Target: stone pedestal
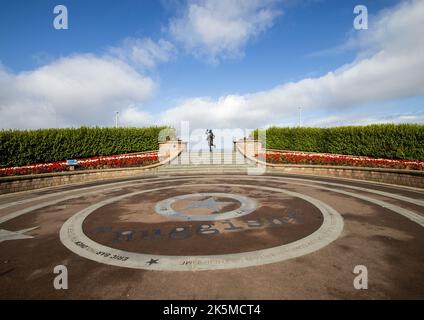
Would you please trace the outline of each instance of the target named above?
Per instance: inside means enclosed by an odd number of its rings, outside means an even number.
[[[256,140],[243,139],[236,142],[236,147],[246,156],[250,157],[254,157],[258,154],[265,152],[265,148],[264,150],[260,141]]]
[[[181,152],[186,150],[187,146],[187,143],[180,140],[170,140],[159,144],[159,148],[158,157],[160,162],[165,162],[170,160],[177,156]]]

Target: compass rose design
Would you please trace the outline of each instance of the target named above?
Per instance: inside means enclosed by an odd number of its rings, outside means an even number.
[[[0,230],[0,243],[4,241],[12,240],[27,239],[33,238],[35,237],[25,234],[25,233],[33,230],[39,227],[32,227],[34,228],[30,228],[16,231],[12,231],[1,229]]]
[[[209,209],[214,213],[219,213],[222,209],[228,205],[232,204],[232,202],[217,201],[214,197],[209,197],[209,198],[202,200],[193,200],[190,205],[186,207],[186,209],[201,208],[205,208]]]
[[[158,202],[155,207],[155,211],[159,214],[173,219],[189,221],[215,221],[236,218],[252,213],[258,206],[256,200],[239,194],[225,193],[198,193],[194,194],[189,194],[172,197]],[[185,201],[189,203],[184,207],[177,210],[172,205],[181,201]],[[221,212],[224,208],[232,204],[238,204],[238,208],[229,211]],[[197,209],[203,209],[203,212],[199,213],[193,213]],[[207,209],[208,213],[204,214],[204,209]],[[230,201],[225,201],[226,198]]]

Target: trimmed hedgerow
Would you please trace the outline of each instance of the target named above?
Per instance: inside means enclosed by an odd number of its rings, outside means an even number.
[[[272,127],[266,130],[266,148],[273,149],[299,151],[329,153],[365,156],[380,158],[397,159],[424,160],[424,125],[414,124],[384,124],[380,125],[353,126],[326,128],[284,128]],[[255,138],[258,138],[258,129],[253,132]]]
[[[149,151],[158,149],[159,139],[165,130],[166,135],[172,135],[172,129],[164,127],[134,128],[111,128],[89,127],[83,127],[79,128],[59,129],[23,130],[4,130],[0,131],[0,166],[18,166],[44,162],[57,161],[75,158],[83,158],[95,156],[104,156],[136,152]]]

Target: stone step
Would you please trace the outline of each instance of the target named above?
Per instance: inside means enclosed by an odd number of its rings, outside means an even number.
[[[189,170],[196,170],[200,171],[205,170],[214,170],[221,169],[225,170],[227,169],[231,170],[236,169],[246,170],[254,167],[246,166],[228,166],[224,167],[220,166],[212,166],[214,167],[208,166],[190,166],[186,167],[164,167],[158,170],[173,170],[171,171],[178,170],[182,171]]]
[[[182,154],[200,155],[239,155],[237,154],[241,155],[241,153],[237,152],[203,152],[199,152],[195,151],[189,152],[183,151]]]
[[[228,155],[200,155],[202,156],[196,155],[180,155],[179,158],[184,159],[225,159],[246,159],[242,156]]]
[[[239,158],[243,158],[245,157],[241,154],[239,153],[203,153],[199,154],[195,152],[192,153],[182,152],[179,157],[184,158],[190,158],[188,157],[195,158]]]
[[[180,165],[178,164],[183,164],[190,165],[188,164],[197,165],[237,165],[250,164],[250,162],[244,161],[217,161],[219,160],[213,161],[202,161],[190,160],[192,161],[187,160],[185,161],[172,161],[171,164]]]
[[[196,170],[200,170],[200,171],[204,170],[231,169],[229,170],[237,169],[244,170],[255,167],[250,164],[223,164],[219,165],[203,164],[198,165],[190,164],[167,164],[169,165],[165,165],[158,168],[161,171],[169,171],[167,170],[175,171]]]
[[[198,170],[215,170],[219,168],[226,170],[227,168],[233,170],[238,168],[242,170],[245,170],[254,164],[251,160],[244,158],[244,156],[238,152],[203,152],[199,154],[198,152],[188,152],[186,151],[181,153],[179,157],[159,169],[162,170],[189,170],[195,168]]]
[[[251,163],[246,161],[199,161],[193,161],[195,160],[190,161],[186,160],[188,161],[173,161],[168,164],[175,165],[196,165],[194,166],[201,165],[215,165],[213,166],[220,165],[251,165]]]
[[[190,157],[180,157],[177,159],[186,160],[194,160],[192,161],[201,160],[207,161],[216,160],[224,160],[231,161],[229,160],[240,161],[244,161],[245,159],[245,158],[227,157]]]
[[[252,164],[252,162],[248,160],[242,159],[195,159],[191,158],[193,159],[175,159],[170,162],[170,164],[181,165],[190,165],[188,164],[195,165],[239,165]]]
[[[163,166],[160,168],[169,167],[174,167],[178,168],[183,167],[217,167],[215,166],[224,167],[251,167],[253,166],[249,163],[228,163],[216,164],[204,163],[200,164],[190,163],[180,163],[182,164],[176,163],[171,163]]]
[[[198,169],[194,168],[188,168],[184,170],[180,169],[162,169],[158,171],[158,173],[165,174],[175,174],[192,173],[196,174],[209,173],[245,173],[247,172],[249,168],[242,168],[238,167],[226,168],[215,167],[213,168],[202,168]]]
[[[181,153],[183,154],[200,155],[235,155],[239,154],[242,155],[238,152],[236,153],[224,152],[195,152],[197,151],[189,152],[185,152],[185,151]]]
[[[185,162],[187,163],[182,163],[174,162],[176,163],[171,162],[171,163],[166,164],[163,166],[218,166],[216,165],[223,166],[252,166],[252,163],[246,163],[248,162],[240,163],[197,163],[189,162],[191,163]]]

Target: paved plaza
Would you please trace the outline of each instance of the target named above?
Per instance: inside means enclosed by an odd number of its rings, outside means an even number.
[[[424,298],[423,275],[424,219],[422,212],[424,204],[424,192],[418,189],[344,179],[284,174],[247,175],[239,172],[249,167],[249,163],[239,164],[234,157],[228,165],[205,163],[196,167],[189,163],[178,171],[178,164],[171,164],[154,176],[91,182],[10,194],[0,196],[0,246],[2,254],[0,264],[0,298],[40,298],[69,299],[88,298],[149,299],[294,299]],[[67,266],[70,287],[66,290],[55,290],[53,269],[59,265]],[[356,265],[367,266],[369,281],[367,290],[356,290],[353,285]]]

